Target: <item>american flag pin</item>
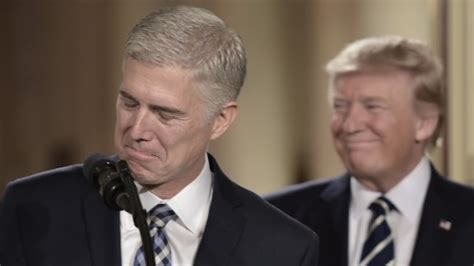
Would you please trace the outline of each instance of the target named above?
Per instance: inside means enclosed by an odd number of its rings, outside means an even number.
[[[440,228],[446,231],[450,231],[451,227],[452,227],[452,223],[449,221],[442,219],[441,219],[439,223],[439,228]]]

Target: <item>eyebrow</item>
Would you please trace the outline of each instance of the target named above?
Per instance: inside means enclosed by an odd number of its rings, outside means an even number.
[[[137,101],[135,98],[128,93],[123,90],[120,90],[119,93],[119,95],[130,100]]]
[[[165,106],[161,106],[153,104],[148,104],[149,107],[152,111],[163,112],[174,115],[181,116],[185,115],[185,113],[175,108]],[[134,97],[125,91],[120,89],[119,94],[123,97],[133,101],[138,102],[138,100]]]
[[[386,99],[380,96],[360,96],[356,98],[356,101],[368,102],[369,101],[386,101]],[[349,99],[349,101],[351,97],[347,97],[341,94],[334,94],[334,95],[332,98],[333,101],[346,101]]]
[[[366,97],[368,98],[364,98],[363,97],[362,102],[387,102],[386,99],[385,99],[381,97]]]

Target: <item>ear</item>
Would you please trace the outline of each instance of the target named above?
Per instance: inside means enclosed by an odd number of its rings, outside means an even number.
[[[214,119],[212,130],[211,138],[209,139],[213,140],[218,138],[225,133],[225,132],[230,126],[234,121],[238,114],[238,106],[236,102],[228,102],[221,111]]]
[[[424,142],[430,138],[434,133],[437,127],[439,119],[439,116],[436,114],[432,114],[428,116],[423,116],[419,118],[417,122],[416,127],[415,141],[418,142]]]

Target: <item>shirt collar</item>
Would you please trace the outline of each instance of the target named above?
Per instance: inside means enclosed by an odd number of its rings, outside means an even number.
[[[402,181],[389,191],[386,193],[386,197],[393,202],[402,215],[406,216],[410,222],[415,222],[421,213],[421,211],[428,188],[431,175],[431,169],[429,161],[425,156],[419,163]]]
[[[196,178],[173,197],[171,199],[163,200],[151,192],[143,189],[141,185],[137,184],[140,199],[143,207],[148,213],[157,203],[166,203],[176,214],[185,227],[193,233],[199,233],[201,221],[207,217],[203,217],[207,212],[206,208],[209,208],[212,195],[212,173],[210,169],[207,156],[205,156],[205,163],[200,173]]]
[[[415,168],[394,187],[385,194],[385,197],[393,203],[401,214],[405,216],[410,222],[415,223],[421,214],[421,210],[423,205],[425,196],[427,192],[431,174],[431,170],[429,160],[425,157],[423,157]],[[351,205],[352,215],[357,218],[364,212],[375,199],[382,195],[382,193],[369,190],[355,178],[351,176]]]

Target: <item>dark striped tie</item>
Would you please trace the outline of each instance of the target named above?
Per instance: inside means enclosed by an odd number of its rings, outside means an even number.
[[[377,266],[393,264],[394,256],[394,242],[389,225],[386,220],[386,215],[391,211],[396,209],[394,205],[389,200],[382,196],[381,196],[370,205],[369,208],[372,212],[372,221],[369,223],[368,236],[364,244],[360,262],[360,265]]]
[[[173,210],[170,209],[168,205],[159,203],[149,212],[150,224],[149,228],[152,234],[155,232],[154,236],[152,237],[153,247],[155,254],[155,261],[157,266],[171,266],[171,251],[169,247],[168,242],[164,228],[168,221],[178,218],[177,217]],[[144,266],[146,265],[144,253],[143,246],[137,251],[134,262],[134,266]]]

